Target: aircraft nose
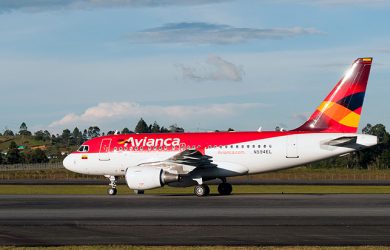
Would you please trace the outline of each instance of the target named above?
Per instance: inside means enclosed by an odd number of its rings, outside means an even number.
[[[66,156],[64,160],[63,161],[63,166],[67,169],[71,171],[74,169],[74,162],[72,158],[73,158],[71,154],[67,156]]]

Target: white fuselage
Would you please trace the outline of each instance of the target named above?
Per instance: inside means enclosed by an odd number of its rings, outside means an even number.
[[[189,166],[183,166],[181,170],[174,169],[178,173],[189,173],[204,178],[215,178],[260,173],[293,167],[366,148],[377,144],[377,137],[363,134],[329,133],[308,133],[306,134],[293,134],[221,146],[222,145],[208,145],[205,149],[205,155],[211,156],[214,164],[218,166],[212,169],[196,169]],[[147,149],[135,151],[125,151],[119,150],[106,153],[96,153],[74,154],[69,155],[64,161],[64,166],[68,169],[72,171],[84,174],[115,176],[120,176],[125,175],[127,169],[144,164],[163,161],[179,153],[180,149],[178,147],[177,151],[166,151],[163,149],[156,151],[148,151]],[[332,146],[327,143],[336,138],[352,136],[357,137],[356,143],[344,146]],[[196,148],[197,145],[187,145],[187,146]],[[84,159],[80,158],[83,154]]]

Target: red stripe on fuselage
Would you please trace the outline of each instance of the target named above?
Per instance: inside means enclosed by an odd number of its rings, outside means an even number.
[[[179,141],[181,147],[190,148],[194,147],[204,153],[204,149],[210,146],[224,146],[234,144],[249,142],[257,140],[266,139],[300,133],[304,133],[306,132],[286,131],[273,131],[271,132],[219,132],[197,133],[181,133],[139,134],[125,134],[104,136],[95,138],[83,143],[83,145],[88,145],[89,149],[88,153],[99,153],[101,143],[103,139],[111,139],[110,151],[114,151],[114,147],[118,150],[122,147],[121,149],[133,147],[133,151],[137,145],[131,144],[131,142],[138,142],[138,149],[141,145],[146,151],[148,147],[147,141],[151,145],[154,139],[155,145],[149,147],[155,148],[158,150],[160,146],[164,149],[164,144],[161,144],[161,141],[169,143]],[[172,150],[174,146],[170,145],[166,150]],[[178,146],[175,146],[174,150],[178,150]],[[74,152],[78,154],[83,152]],[[127,145],[123,142],[126,141]]]

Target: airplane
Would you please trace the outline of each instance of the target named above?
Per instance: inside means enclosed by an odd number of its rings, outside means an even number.
[[[66,169],[78,173],[92,175],[104,175],[110,181],[107,193],[112,196],[117,194],[117,181],[120,176],[124,176],[128,187],[141,195],[145,190],[159,188],[165,185],[177,187],[185,187],[194,186],[194,194],[201,197],[209,195],[210,191],[206,181],[217,179],[222,180],[217,189],[220,195],[230,195],[232,191],[232,185],[226,181],[228,177],[256,174],[290,168],[332,157],[342,155],[376,145],[378,141],[376,136],[357,133],[361,113],[369,75],[373,59],[369,57],[356,59],[336,85],[305,123],[295,129],[287,131],[219,132],[201,132],[142,134],[120,134],[103,136],[91,139],[83,143],[76,152],[71,153],[64,159],[63,164]]]

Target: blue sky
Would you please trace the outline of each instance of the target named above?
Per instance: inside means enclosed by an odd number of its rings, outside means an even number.
[[[233,128],[240,130],[273,129],[278,125],[290,130],[298,126],[310,115],[356,57],[373,56],[374,61],[360,125],[382,123],[389,127],[390,60],[389,3],[383,0],[277,0],[212,1],[178,0],[27,0],[23,1],[1,0],[0,5],[0,87],[2,95],[0,102],[0,132],[8,128],[16,131],[23,120],[34,131],[42,129],[60,133],[64,128],[84,128],[94,124],[105,130],[133,128],[141,116],[149,123],[155,120],[166,126],[175,123],[189,131],[198,131]]]

